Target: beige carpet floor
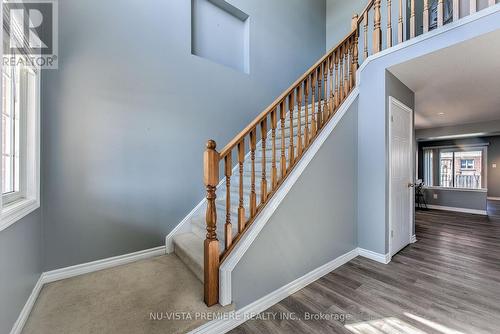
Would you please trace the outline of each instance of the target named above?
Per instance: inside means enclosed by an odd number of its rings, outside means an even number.
[[[209,318],[215,314],[231,310],[217,306],[207,308],[203,301],[203,285],[175,254],[157,257],[44,285],[22,333],[29,334],[118,333],[122,334],[157,333],[185,333],[207,322]],[[171,315],[178,319],[167,319]]]

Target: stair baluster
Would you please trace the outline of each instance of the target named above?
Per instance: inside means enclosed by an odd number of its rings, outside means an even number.
[[[477,10],[477,1],[475,0],[470,0],[470,14],[472,14],[476,12]]]
[[[323,64],[323,76],[322,85],[323,89],[322,96],[323,94],[322,122],[322,126],[324,125],[327,120],[328,116],[328,97],[329,99],[328,90],[328,75],[329,71],[328,56]]]
[[[387,48],[392,47],[393,44],[392,39],[392,2],[391,0],[387,0]]]
[[[330,72],[329,81],[329,101],[328,118],[333,114],[334,110],[334,59],[334,55],[332,54],[329,58],[329,68]]]
[[[303,147],[302,146],[302,119],[301,121],[302,113],[301,111],[302,107],[302,83],[297,87],[296,91],[297,97],[297,108],[298,108],[297,112],[298,116],[297,121],[297,156],[301,156],[302,154]]]
[[[398,27],[398,44],[402,43],[404,40],[404,33],[403,14],[403,1],[401,0],[399,0],[399,8]]]
[[[321,86],[322,74],[322,65],[321,63],[318,67],[317,72],[317,84],[318,104],[316,117],[317,125],[317,131],[321,130],[322,124],[322,90]]]
[[[443,26],[444,22],[444,0],[440,0],[438,1],[437,16],[437,26],[439,27]]]
[[[423,9],[423,32],[425,33],[429,31],[429,0],[424,0]]]
[[[460,0],[453,0],[453,22],[455,22],[459,19],[460,15]],[[493,1],[493,4],[495,4],[495,0],[491,0]]]
[[[241,233],[245,227],[245,216],[244,197],[243,178],[244,169],[245,149],[245,141],[244,136],[238,144],[238,153],[239,175],[239,196],[238,219],[238,232]]]
[[[225,163],[226,190],[226,213],[225,236],[225,247],[226,251],[231,245],[232,243],[232,234],[231,211],[231,189],[230,191],[231,186],[232,166],[232,157],[231,153],[226,155],[224,163]]]
[[[272,176],[271,178],[272,188],[271,190],[275,188],[278,182],[277,173],[277,168],[276,163],[277,165],[276,152],[276,140],[277,118],[277,110],[275,107],[271,113],[272,138]]]
[[[335,62],[335,77],[334,79],[335,83],[334,102],[334,108],[337,109],[340,103],[339,86],[339,54],[338,50],[334,52]]]
[[[364,21],[363,19],[364,25],[364,51],[363,56],[365,61],[368,57],[368,9],[364,14]]]
[[[281,179],[285,177],[286,175],[287,168],[286,163],[286,156],[285,149],[286,151],[285,130],[285,121],[286,113],[285,104],[285,100],[282,100],[280,104],[280,109],[281,131],[281,161],[280,165],[281,169]]]
[[[255,161],[256,139],[256,131],[254,128],[250,133],[250,147],[251,169],[251,182],[250,205],[250,218],[254,217],[256,213],[256,208],[257,206],[256,201],[255,172]]]
[[[266,201],[267,197],[267,187],[266,164],[266,152],[267,130],[267,118],[264,118],[261,123],[261,132],[262,154],[262,161],[261,163],[262,169],[261,188],[261,204],[262,204]]]
[[[415,7],[415,0],[411,0],[410,5],[410,38],[414,38],[416,35],[416,26]]]
[[[305,106],[305,128],[304,133],[305,147],[309,146],[309,139],[310,141],[309,132],[309,78],[311,77],[307,76],[304,82]]]
[[[375,54],[381,51],[382,45],[381,19],[381,0],[374,0],[374,21],[373,42],[373,54]],[[414,0],[412,0],[413,3]]]
[[[344,70],[344,66],[343,62],[344,58],[344,53],[343,48],[344,46],[342,45],[339,49],[339,91],[340,95],[339,97],[341,101],[344,99],[344,73],[343,75]]]
[[[316,110],[316,91],[317,73],[315,69],[311,75],[311,94],[312,92],[311,99],[312,105],[311,112],[311,141],[315,136],[317,131],[317,127],[316,114],[315,116]]]
[[[356,13],[353,18],[353,20],[352,29],[356,31],[354,36],[353,53],[353,60],[352,67],[353,65],[352,76],[352,80],[353,86],[350,88],[354,88],[356,85],[356,73],[359,66],[358,60],[359,56],[358,50],[359,36],[358,23],[359,17]]]
[[[295,150],[294,145],[294,132],[293,128],[294,114],[294,90],[292,90],[288,97],[289,117],[289,126],[290,124],[289,133],[290,131],[289,138],[290,142],[289,143],[289,168],[290,170],[293,165],[295,160],[294,157]]]

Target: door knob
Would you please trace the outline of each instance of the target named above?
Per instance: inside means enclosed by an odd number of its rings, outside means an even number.
[[[415,186],[415,184],[413,183],[408,183],[408,188],[416,187]]]

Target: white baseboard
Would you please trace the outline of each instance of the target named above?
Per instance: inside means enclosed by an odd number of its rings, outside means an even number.
[[[325,275],[355,258],[358,254],[358,249],[355,249],[314,270],[252,303],[236,311],[233,311],[222,319],[212,321],[188,333],[191,334],[205,334],[212,333],[216,334],[225,333],[235,328],[259,313],[265,310]]]
[[[452,207],[428,204],[427,206],[430,210],[431,209],[456,212],[467,213],[475,214],[480,215],[488,215],[487,211],[485,210],[481,210],[462,208]]]
[[[380,263],[387,264],[391,261],[391,257],[389,253],[385,254],[382,254],[371,251],[366,249],[360,248],[357,249],[358,255],[375,261]]]
[[[44,283],[42,279],[42,275],[41,275],[34,287],[24,306],[19,315],[10,332],[10,334],[20,334],[28,318],[42,288]]]
[[[159,247],[109,258],[86,263],[50,271],[42,274],[43,283],[48,283],[97,271],[122,265],[140,260],[162,255],[166,254],[164,245]]]
[[[221,265],[219,269],[219,280],[220,284],[219,295],[219,304],[226,306],[232,303],[232,290],[231,279],[232,271],[264,227],[290,190],[297,181],[308,165],[343,117],[351,105],[359,95],[359,91],[356,87],[343,103],[339,109],[311,145],[277,191],[252,224],[248,231],[244,234],[230,254]]]
[[[159,246],[159,247],[127,254],[100,260],[45,272],[43,272],[38,280],[13,327],[10,334],[16,334],[21,333],[38,296],[44,284],[89,273],[122,265],[134,262],[140,260],[158,256],[165,254],[165,246]]]
[[[487,197],[488,200],[496,201],[500,201],[500,197]]]
[[[416,235],[412,235],[410,239],[410,243],[416,243],[417,241]]]

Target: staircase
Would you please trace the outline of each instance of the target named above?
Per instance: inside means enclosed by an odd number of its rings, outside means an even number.
[[[218,302],[220,264],[230,255],[236,245],[250,228],[270,199],[275,194],[306,151],[356,86],[356,73],[360,63],[383,50],[405,42],[405,28],[410,32],[410,39],[417,36],[416,15],[423,15],[423,34],[437,26],[437,30],[448,22],[444,18],[444,0],[437,2],[437,20],[429,23],[430,11],[429,0],[424,0],[423,12],[415,13],[415,0],[410,0],[409,26],[405,27],[406,21],[403,14],[406,2],[388,0],[383,14],[380,0],[370,0],[361,14],[352,18],[351,32],[336,46],[321,58],[239,134],[219,152],[213,140],[208,141],[204,157],[204,182],[207,194],[206,201],[190,218],[189,231],[174,236],[173,243],[175,252],[203,283],[205,303],[210,306]],[[453,22],[459,19],[461,2],[457,0],[446,0],[449,8],[452,1],[453,12],[446,15],[453,15]],[[478,0],[470,0],[470,13],[477,11]],[[489,7],[495,5],[495,0],[488,0]],[[221,171],[224,175],[222,182],[218,175]],[[398,19],[393,29],[393,16]]]
[[[204,279],[203,264],[204,259],[203,252],[203,245],[206,235],[206,217],[207,205],[205,204],[196,211],[190,220],[191,232],[176,235],[173,241],[175,254],[185,263],[202,283]],[[290,122],[285,122],[284,143],[282,139],[282,133],[278,132],[275,136],[276,142],[276,150],[281,152],[284,147],[286,165],[290,164],[290,133],[298,134],[299,128],[298,108],[294,108],[292,132]],[[226,209],[227,191],[225,181],[218,186],[216,203],[217,217],[226,217]],[[230,211],[232,217],[238,217],[239,199],[239,178],[230,184]],[[252,158],[248,154],[243,161],[243,186],[251,184],[252,174]],[[255,152],[255,174],[261,176],[263,170],[262,166],[263,148],[262,141],[260,141]],[[243,205],[245,209],[245,219],[249,220],[251,190],[243,187]],[[219,243],[220,253],[224,251],[225,240],[226,236],[223,225],[218,225],[216,232],[219,237]],[[272,156],[272,129],[267,134],[265,144],[266,156]],[[301,108],[301,134],[305,139],[306,127],[306,107]],[[272,175],[272,161],[265,161],[265,175]],[[277,177],[282,178],[281,158],[276,160]],[[258,197],[262,196],[261,182],[255,182],[255,192]],[[312,128],[312,116],[308,111],[307,128]],[[238,224],[232,224],[232,235],[238,235]],[[272,180],[266,177],[266,189],[272,189]],[[298,143],[296,140],[293,144],[294,156],[298,154]],[[318,109],[318,102],[314,105],[307,105],[308,110]],[[287,113],[285,119],[289,120],[290,113]],[[234,174],[238,170],[233,170]]]

